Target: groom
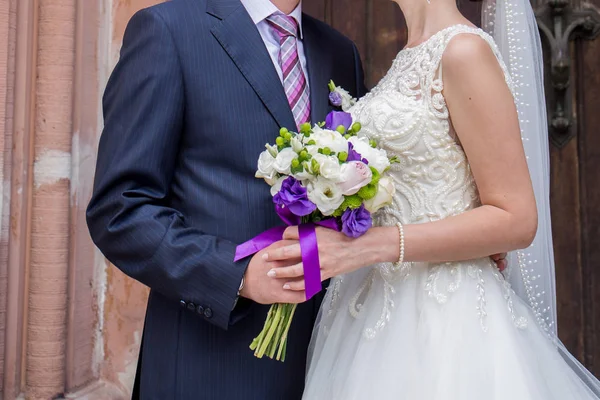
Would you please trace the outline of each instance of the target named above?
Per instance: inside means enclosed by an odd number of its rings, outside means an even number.
[[[273,142],[281,126],[293,128],[307,121],[321,122],[329,111],[327,82],[331,79],[357,96],[365,94],[360,58],[353,43],[330,27],[302,13],[298,0],[174,0],[136,13],[128,25],[119,62],[110,79],[103,99],[105,127],[100,141],[94,191],[86,216],[92,238],[107,258],[127,274],[151,288],[147,311],[136,391],[143,400],[196,399],[240,400],[301,399],[307,350],[320,299],[304,302],[304,295],[283,290],[283,283],[266,278],[269,267],[259,254],[234,264],[235,246],[280,223],[275,213],[268,185],[254,177],[258,156],[267,142]],[[301,303],[295,316],[285,363],[255,358],[247,346],[262,328],[269,304],[279,302]]]

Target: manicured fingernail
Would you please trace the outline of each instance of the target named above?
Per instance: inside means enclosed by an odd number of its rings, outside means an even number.
[[[291,289],[290,285],[289,284],[285,284],[283,287],[283,289],[287,290]]]
[[[267,276],[272,278],[276,277],[276,271],[274,269],[270,270],[267,274]]]
[[[262,255],[263,260],[267,260],[269,257],[268,253],[266,253]]]

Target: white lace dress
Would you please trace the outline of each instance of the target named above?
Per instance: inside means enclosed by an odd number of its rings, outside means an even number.
[[[334,279],[329,288],[313,338],[304,399],[367,400],[550,400],[597,399],[566,364],[543,329],[539,328],[533,312],[512,291],[488,257],[465,262],[431,263],[406,263],[396,270],[391,264],[380,264]],[[443,94],[441,59],[448,42],[458,34],[475,34],[487,41],[501,60],[492,38],[480,30],[464,26],[454,26],[438,33],[421,45],[401,51],[387,74],[372,92],[359,101],[351,112],[363,125],[363,133],[378,140],[381,146],[401,160],[390,171],[396,187],[394,204],[376,216],[378,225],[394,225],[398,220],[405,224],[424,223],[463,213],[480,205],[477,189],[464,152],[453,136]],[[512,85],[507,73],[507,84]]]

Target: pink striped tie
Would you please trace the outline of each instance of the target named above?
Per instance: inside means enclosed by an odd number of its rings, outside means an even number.
[[[294,18],[277,11],[266,19],[271,26],[274,33],[280,42],[279,61],[283,76],[283,86],[296,123],[298,128],[304,123],[310,121],[310,100],[309,91],[305,75],[303,71],[298,53],[297,39],[299,30],[298,23]]]

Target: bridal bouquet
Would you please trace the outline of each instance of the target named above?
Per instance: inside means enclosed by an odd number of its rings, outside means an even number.
[[[378,148],[374,141],[357,135],[361,129],[361,124],[354,121],[349,112],[333,111],[327,117],[325,122],[312,126],[306,122],[296,133],[282,127],[274,144],[267,144],[264,152],[260,154],[256,176],[270,185],[276,212],[287,226],[298,225],[305,277],[306,297],[310,298],[321,290],[320,267],[315,229],[317,225],[340,231],[350,237],[356,238],[367,232],[372,226],[371,214],[391,202],[394,190],[392,180],[384,175],[394,160],[389,158],[384,150]],[[288,334],[296,306],[292,304],[276,304],[271,306],[263,329],[250,345],[259,359],[265,356],[284,361]],[[285,227],[276,227],[239,246],[236,252],[236,260],[246,257],[281,239]],[[332,104],[347,109],[355,101],[342,89],[330,82],[330,100]]]

